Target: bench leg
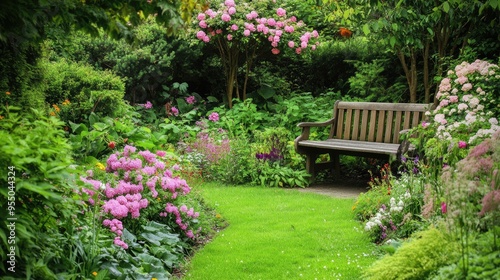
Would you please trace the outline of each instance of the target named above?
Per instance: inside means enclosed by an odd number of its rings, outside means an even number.
[[[333,174],[335,178],[341,177],[340,176],[340,158],[338,153],[329,153],[330,157],[330,160],[333,164]]]
[[[315,163],[318,156],[317,154],[307,154],[306,157],[306,170],[311,176],[311,180],[312,182],[315,178]]]

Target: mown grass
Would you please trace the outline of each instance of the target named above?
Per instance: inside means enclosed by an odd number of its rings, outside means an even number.
[[[194,188],[200,191],[202,196],[229,224],[227,228],[218,233],[213,240],[197,252],[186,267],[187,271],[183,279],[345,279],[359,279],[362,268],[366,267],[376,260],[376,248],[368,239],[359,224],[355,221],[351,209],[354,199],[338,199],[316,194],[299,192],[295,190],[244,186],[224,186],[213,183],[206,183]]]

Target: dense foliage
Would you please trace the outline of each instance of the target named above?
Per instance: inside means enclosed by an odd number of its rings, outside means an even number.
[[[370,191],[360,195],[353,207],[354,215],[362,222],[365,232],[388,253],[365,272],[372,279],[385,279],[389,270],[392,278],[493,278],[499,275],[498,263],[499,211],[499,106],[498,31],[498,0],[476,1],[399,2],[395,5],[382,1],[268,1],[238,2],[230,0],[208,4],[195,1],[22,1],[0,2],[0,167],[4,176],[0,178],[1,216],[11,218],[0,222],[1,272],[13,278],[54,279],[91,279],[170,278],[196,246],[203,244],[223,222],[196,192],[197,181],[206,180],[232,184],[247,184],[288,188],[308,186],[310,177],[304,170],[304,159],[293,149],[293,140],[300,132],[296,125],[300,121],[323,121],[330,117],[335,100],[399,102],[416,101],[435,102],[435,108],[427,113],[428,119],[406,136],[416,149],[402,158],[400,170],[368,160],[363,162],[342,158],[342,169],[371,173]],[[312,131],[311,139],[325,138],[328,130]]]

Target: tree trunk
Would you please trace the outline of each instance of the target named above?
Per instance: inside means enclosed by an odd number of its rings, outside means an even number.
[[[219,51],[223,67],[226,80],[226,96],[229,108],[232,108],[232,102],[234,89],[237,83],[237,73],[238,67],[239,51],[235,45],[230,44],[225,40],[218,39],[217,43],[217,47]],[[236,93],[239,94],[239,92]]]
[[[414,49],[410,49],[410,65],[407,64],[405,55],[401,49],[397,49],[397,55],[402,65],[409,88],[410,94],[410,102],[414,103],[415,102],[417,101],[417,78],[416,59],[416,55],[413,50]]]
[[[429,71],[429,57],[430,41],[431,40],[427,39],[426,42],[424,49],[423,60],[424,65],[422,66],[424,67],[423,72],[423,78],[425,97],[425,103],[430,103],[430,95],[431,85],[429,81],[430,72]]]

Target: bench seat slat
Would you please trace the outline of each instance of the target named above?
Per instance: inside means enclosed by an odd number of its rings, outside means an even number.
[[[393,144],[372,142],[337,139],[327,139],[329,140],[321,141],[307,140],[299,142],[299,146],[326,149],[334,151],[334,150],[343,151],[351,151],[371,153],[377,154],[396,155],[398,151],[399,144]]]

